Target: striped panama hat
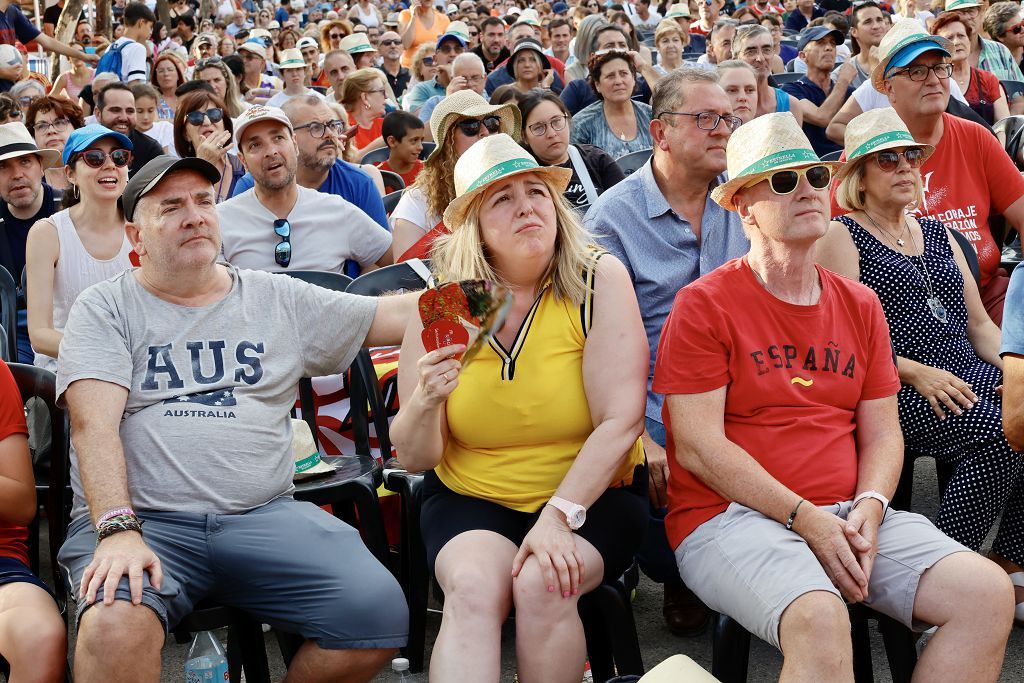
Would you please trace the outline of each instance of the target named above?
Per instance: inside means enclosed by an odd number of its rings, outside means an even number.
[[[560,193],[564,191],[572,176],[573,170],[555,166],[542,166],[511,137],[502,133],[483,138],[474,144],[457,160],[454,171],[454,181],[456,197],[445,210],[443,216],[444,224],[454,231],[464,223],[466,212],[473,198],[493,183],[511,176],[526,173],[534,173],[545,176],[554,182]]]
[[[793,115],[788,112],[778,112],[761,116],[741,126],[730,137],[727,147],[727,165],[729,180],[713,189],[711,195],[713,200],[728,211],[735,211],[734,194],[744,187],[765,179],[775,172],[821,165],[828,166],[834,173],[843,163],[821,161]]]
[[[858,166],[857,161],[871,154],[882,150],[905,147],[917,147],[924,151],[924,160],[931,156],[935,149],[932,145],[919,143],[914,140],[906,125],[892,107],[887,107],[867,111],[857,116],[851,120],[846,129],[845,140],[847,157],[845,165],[836,172],[837,184]]]

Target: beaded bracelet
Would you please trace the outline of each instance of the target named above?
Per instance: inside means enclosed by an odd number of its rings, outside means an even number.
[[[135,514],[134,510],[129,507],[123,507],[119,508],[116,508],[109,510],[101,515],[98,519],[96,523],[97,528],[105,522],[115,517],[126,515],[134,516]]]
[[[795,519],[800,506],[801,506],[805,499],[801,499],[790,514],[785,526],[786,530],[792,530]]]
[[[141,533],[142,521],[133,514],[128,515],[119,515],[105,521],[96,528],[97,539],[96,542],[97,546],[104,539],[121,532],[128,531],[135,531]]]

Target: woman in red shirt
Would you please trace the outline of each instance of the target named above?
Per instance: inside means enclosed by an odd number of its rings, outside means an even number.
[[[368,152],[384,146],[381,132],[387,96],[383,75],[378,69],[364,68],[354,72],[347,77],[343,86],[342,101],[349,114],[349,124],[357,128],[353,138],[356,150],[356,158],[360,158]]]

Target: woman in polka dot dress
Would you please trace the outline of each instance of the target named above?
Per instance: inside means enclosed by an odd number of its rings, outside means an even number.
[[[976,283],[962,251],[942,223],[928,218],[916,219],[906,211],[921,198],[920,166],[934,148],[916,144],[894,111],[890,109],[868,112],[851,121],[847,134],[848,163],[837,175],[837,202],[852,212],[835,220],[818,245],[818,260],[824,267],[862,282],[878,294],[889,324],[902,387],[898,395],[899,416],[907,450],[955,464],[955,472],[940,504],[936,525],[950,537],[977,551],[999,514],[1003,515],[990,557],[1009,573],[1019,572],[1024,561],[1024,489],[1021,456],[1013,452],[1002,432],[1000,397],[995,388],[1001,384],[1000,331],[985,312]]]

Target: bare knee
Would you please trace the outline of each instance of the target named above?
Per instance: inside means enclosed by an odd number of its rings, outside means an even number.
[[[527,560],[519,574],[513,582],[513,600],[518,612],[527,613],[532,616],[558,618],[569,613],[576,614],[578,596],[563,597],[557,584],[555,591],[548,592],[548,582],[545,578],[536,559],[532,555]]]
[[[993,562],[975,553],[961,552],[946,557],[923,574],[919,586],[914,608],[915,618],[941,626],[951,623],[972,624],[995,636],[1006,636],[1012,626],[1015,600],[1013,586],[1004,570]]]
[[[124,600],[116,600],[110,605],[97,603],[89,607],[81,618],[76,645],[76,652],[88,655],[94,654],[109,657],[111,641],[119,644],[119,649],[124,652],[134,652],[136,656],[143,654],[159,653],[164,641],[164,630],[159,618],[152,609],[144,605],[134,605]]]
[[[802,657],[831,658],[852,651],[849,614],[846,606],[842,600],[834,594],[826,591],[813,591],[802,595],[787,607],[782,616],[779,628],[779,637],[781,648],[785,656],[797,655]]]
[[[445,593],[445,613],[462,618],[466,617],[501,622],[507,617],[511,606],[510,568],[508,575],[497,576],[478,567],[467,564],[461,564],[449,569],[444,577],[437,577]]]
[[[11,635],[10,649],[3,652],[4,657],[10,662],[12,679],[30,683],[54,681],[63,681],[67,658],[67,628],[55,609],[52,614],[36,615],[40,618],[20,619]]]

